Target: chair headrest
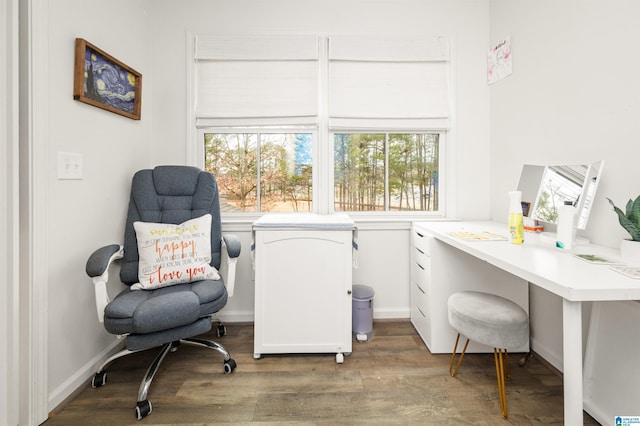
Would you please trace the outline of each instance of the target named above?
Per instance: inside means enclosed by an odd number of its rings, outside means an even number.
[[[195,167],[183,166],[158,166],[153,169],[153,180],[157,195],[182,196],[190,196],[194,195],[201,170]]]

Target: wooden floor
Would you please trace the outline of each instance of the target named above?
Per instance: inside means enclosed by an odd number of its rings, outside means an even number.
[[[265,425],[334,425],[357,424],[398,425],[561,425],[563,421],[563,397],[562,378],[534,356],[529,358],[524,367],[518,367],[518,354],[511,355],[512,380],[507,383],[508,420],[502,419],[498,398],[493,355],[468,353],[457,376],[453,378],[448,374],[449,355],[431,355],[408,321],[374,322],[374,340],[363,343],[354,342],[352,354],[341,364],[336,364],[334,355],[268,355],[258,360],[253,359],[253,325],[227,324],[227,336],[217,340],[228,349],[239,366],[231,375],[223,374],[222,357],[212,350],[184,345],[166,357],[150,389],[149,396],[154,411],[141,421],[136,421],[134,411],[140,380],[158,350],[145,351],[115,361],[108,369],[108,385],[97,389],[87,388],[80,391],[77,397],[51,415],[45,426],[64,425],[203,425],[207,424],[230,425],[260,424]],[[593,419],[585,414],[585,425],[598,425]]]

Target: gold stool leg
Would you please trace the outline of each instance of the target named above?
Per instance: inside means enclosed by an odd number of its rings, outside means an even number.
[[[449,369],[451,377],[455,377],[459,369],[465,353],[469,343],[469,339],[467,339],[462,352],[460,356],[457,364],[454,371],[453,367],[457,350],[459,340],[460,336],[460,333],[458,333],[452,354],[452,356],[450,361],[450,365]]]
[[[507,418],[507,403],[506,399],[505,376],[505,367],[504,362],[503,353],[502,349],[498,349],[494,348],[494,358],[496,367],[496,371],[501,410],[504,418]],[[509,369],[508,362],[507,363],[507,369]],[[504,352],[506,358],[506,349]]]

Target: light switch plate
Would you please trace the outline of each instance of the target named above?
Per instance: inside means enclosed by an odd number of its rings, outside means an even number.
[[[83,159],[82,154],[77,153],[59,152],[58,155],[58,180],[81,180],[83,177]]]

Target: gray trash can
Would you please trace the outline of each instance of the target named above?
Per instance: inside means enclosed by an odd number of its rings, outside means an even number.
[[[352,285],[352,329],[353,339],[359,342],[365,342],[373,339],[373,302],[374,292],[373,288],[365,285]]]

